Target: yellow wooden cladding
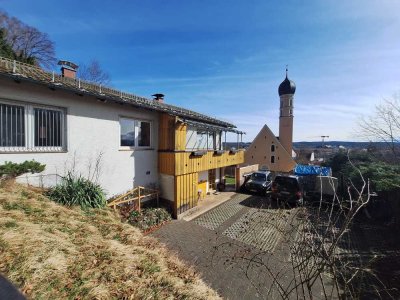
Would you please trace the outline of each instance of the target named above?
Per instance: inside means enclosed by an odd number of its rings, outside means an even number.
[[[172,151],[175,150],[175,141],[174,137],[175,133],[175,127],[176,117],[168,115],[169,114],[161,114],[159,124],[159,150],[168,150]]]
[[[171,116],[167,114],[163,114],[160,116],[159,131],[159,150],[163,150],[163,151],[167,150],[172,151],[176,150],[180,151],[185,150],[186,146],[186,135],[187,125],[179,122],[177,117]]]
[[[185,124],[179,123],[175,125],[175,150],[182,151],[184,151],[186,148],[186,139],[187,125]]]
[[[175,214],[177,215],[190,208],[197,206],[198,196],[197,197],[198,183],[198,173],[193,173],[189,174],[181,175],[175,177],[175,205],[174,210],[175,208]]]
[[[175,162],[174,153],[172,152],[159,152],[158,156],[158,160],[159,172],[165,174],[171,175],[175,175]]]
[[[159,152],[159,172],[162,173],[172,175],[180,175],[203,171],[224,167],[232,165],[242,164],[244,161],[244,152],[239,150],[236,154],[231,154],[227,151],[220,155],[214,155],[214,151],[208,151],[205,155],[197,157],[191,156],[191,152]]]

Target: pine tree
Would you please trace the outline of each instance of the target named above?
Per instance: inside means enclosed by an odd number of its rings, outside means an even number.
[[[0,56],[3,57],[11,59],[16,59],[16,55],[12,48],[7,42],[5,39],[5,33],[3,28],[1,28],[0,31]]]

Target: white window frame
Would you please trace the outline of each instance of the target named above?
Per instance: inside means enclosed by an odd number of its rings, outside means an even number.
[[[120,150],[126,150],[145,149],[151,149],[153,144],[153,122],[150,120],[134,118],[134,117],[121,116],[120,115],[118,124],[119,126],[118,144]],[[134,146],[122,146],[121,143],[121,120],[125,119],[123,120],[129,120],[134,122]],[[150,142],[148,146],[139,146],[139,122],[145,122],[150,124],[150,133],[149,142]]]
[[[62,152],[66,151],[66,145],[67,147],[66,139],[67,117],[66,108],[44,105],[40,104],[23,102],[0,99],[0,103],[7,105],[12,105],[24,107],[24,118],[25,124],[24,128],[25,132],[25,146],[23,147],[12,146],[6,147],[0,147],[0,153],[21,152]],[[48,110],[57,111],[61,113],[61,146],[35,146],[35,127],[34,110],[35,108]]]

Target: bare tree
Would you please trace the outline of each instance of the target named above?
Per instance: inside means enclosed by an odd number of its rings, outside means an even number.
[[[84,80],[104,85],[109,85],[110,83],[110,77],[108,73],[103,70],[98,60],[93,59],[89,64],[82,64],[79,66],[78,73],[78,77]]]
[[[391,99],[387,99],[381,104],[376,106],[376,109],[374,114],[370,116],[362,118],[359,123],[361,129],[362,135],[372,141],[385,142],[389,149],[396,158],[400,159],[400,151],[399,147],[400,139],[400,105],[399,96],[395,96]]]
[[[5,11],[0,11],[0,27],[4,29],[6,42],[11,46],[16,55],[16,58],[24,62],[37,65],[46,68],[50,68],[56,62],[54,44],[46,33],[44,33],[33,27],[27,25],[15,17],[10,17]]]

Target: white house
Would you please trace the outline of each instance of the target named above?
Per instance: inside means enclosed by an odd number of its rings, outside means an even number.
[[[97,180],[106,191],[108,196],[118,194],[139,185],[148,186],[160,184],[160,179],[171,175],[174,183],[177,172],[162,169],[166,164],[162,161],[167,153],[177,153],[178,133],[182,133],[182,144],[186,141],[189,146],[182,149],[188,153],[200,149],[212,150],[221,149],[221,135],[223,131],[235,131],[235,125],[185,109],[163,103],[163,95],[156,94],[153,100],[92,84],[74,78],[75,71],[67,62],[63,62],[62,75],[48,73],[38,68],[6,59],[0,57],[0,165],[6,161],[19,162],[33,159],[47,166],[42,174],[24,175],[20,180],[33,184],[55,185],[69,170]],[[191,124],[188,132],[175,129],[183,124]],[[228,161],[217,164],[219,177],[220,168],[228,164]],[[172,127],[160,124],[167,117]],[[171,201],[176,201],[176,193],[173,188],[173,194],[169,197]],[[204,127],[208,130],[197,130],[191,126]],[[165,159],[167,163],[175,160],[173,156]],[[230,165],[238,163],[230,160]],[[176,169],[178,163],[173,162]],[[159,141],[160,134],[164,137]],[[200,171],[208,170],[210,166]],[[186,174],[181,170],[179,174]]]

